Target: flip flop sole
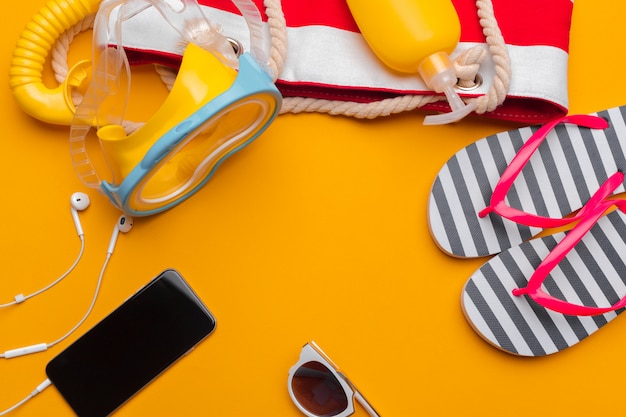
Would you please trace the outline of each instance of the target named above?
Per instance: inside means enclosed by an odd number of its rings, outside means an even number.
[[[503,172],[517,152],[539,127],[527,127],[494,135],[480,140],[457,152],[444,166],[435,179],[429,199],[428,218],[432,237],[441,250],[452,256],[461,257],[478,257],[492,255],[519,244],[534,237],[541,229],[519,225],[492,213],[482,219],[476,214],[488,205],[493,191]],[[596,113],[610,122],[606,130],[593,130],[572,125],[559,125],[549,134],[516,180],[507,197],[507,204],[527,212],[549,217],[561,218],[579,209],[608,177],[619,170],[626,172],[626,106]],[[624,191],[623,184],[616,192]]]
[[[528,280],[542,260],[566,234],[561,233],[550,236],[534,239],[507,250],[489,260],[474,273],[467,282],[462,292],[462,306],[466,319],[477,333],[494,346],[509,353],[525,356],[542,356],[558,352],[574,345],[592,334],[620,314],[624,309],[601,315],[584,317],[564,315],[544,308],[526,296],[513,296],[512,290],[526,285]],[[556,267],[544,282],[544,289],[554,296],[572,303],[590,306],[610,306],[626,295],[626,214],[615,211],[601,218],[583,238]]]

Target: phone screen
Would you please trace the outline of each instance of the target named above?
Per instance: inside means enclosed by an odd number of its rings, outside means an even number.
[[[46,368],[47,376],[79,417],[93,417],[109,415],[206,337],[214,330],[216,323],[211,313],[176,270],[166,270],[146,285],[105,318],[56,357],[50,361]]]

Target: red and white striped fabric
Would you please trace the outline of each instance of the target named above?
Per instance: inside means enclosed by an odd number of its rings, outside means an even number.
[[[399,74],[390,70],[375,57],[360,34],[344,0],[282,0],[282,6],[287,26],[287,55],[281,72],[278,76],[277,85],[285,97],[302,97],[346,102],[369,103],[403,95],[432,95],[417,75]],[[568,104],[567,83],[569,39],[573,0],[528,0],[522,1],[492,0],[494,13],[506,44],[511,63],[510,87],[504,103],[484,116],[502,119],[534,123],[541,123],[567,113]],[[123,43],[132,63],[154,62],[175,66],[180,62],[176,33],[168,29],[155,11],[149,9],[124,24]],[[247,48],[249,43],[247,26],[230,0],[199,0],[206,15],[211,21],[219,25],[226,36],[239,40]],[[478,16],[475,0],[452,0],[459,15],[462,29],[461,40],[451,57],[478,45],[487,45]],[[479,74],[484,81],[482,85],[464,96],[473,97],[487,94],[494,77],[495,67],[492,59],[488,58],[480,65]],[[425,104],[424,109],[448,111],[446,102]],[[265,18],[263,0],[254,0]]]

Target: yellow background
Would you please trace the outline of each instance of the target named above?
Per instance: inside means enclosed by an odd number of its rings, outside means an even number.
[[[464,282],[484,260],[458,260],[442,254],[430,238],[426,216],[427,196],[436,173],[455,151],[489,134],[517,127],[513,124],[472,118],[452,126],[423,127],[421,111],[370,121],[316,114],[281,115],[262,137],[224,163],[207,186],[187,202],[161,215],[137,219],[130,234],[121,235],[105,276],[100,296],[90,319],[70,339],[44,353],[0,362],[0,410],[15,404],[45,379],[44,369],[47,362],[161,270],[172,267],[181,271],[218,319],[217,330],[194,351],[141,392],[115,415],[125,416],[299,416],[286,391],[287,372],[305,342],[314,339],[353,380],[382,416],[581,416],[623,412],[623,376],[626,371],[626,323],[619,318],[575,347],[545,358],[520,358],[498,351],[475,334],[462,315],[459,299]],[[20,306],[0,311],[0,351],[56,339],[76,323],[88,306],[118,212],[105,198],[82,185],[73,170],[68,152],[68,128],[48,126],[22,113],[10,94],[7,75],[13,47],[26,23],[44,4],[43,0],[3,1],[1,23],[0,83],[2,135],[0,145],[0,219],[0,303],[9,302],[14,294],[38,289],[66,270],[80,248],[70,215],[69,196],[76,190],[90,193],[92,206],[80,215],[86,236],[86,254],[75,272],[51,291]],[[569,74],[571,113],[586,113],[625,104],[624,53],[626,2],[612,0],[576,0],[572,25]],[[73,414],[53,386],[12,414],[16,416],[69,416]],[[167,92],[150,70],[143,73],[145,103],[159,102]],[[70,59],[89,57],[88,41],[77,42]]]

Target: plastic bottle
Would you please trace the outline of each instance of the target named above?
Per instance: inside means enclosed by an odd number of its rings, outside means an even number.
[[[405,73],[419,73],[429,89],[439,93],[444,93],[452,110],[450,113],[427,116],[423,124],[444,124],[460,120],[476,108],[476,103],[466,105],[459,96],[454,87],[457,81],[456,74],[449,56],[456,46],[460,38],[460,21],[451,0],[385,0],[374,3],[361,0],[346,0],[359,29],[370,47],[382,62],[394,70]]]

